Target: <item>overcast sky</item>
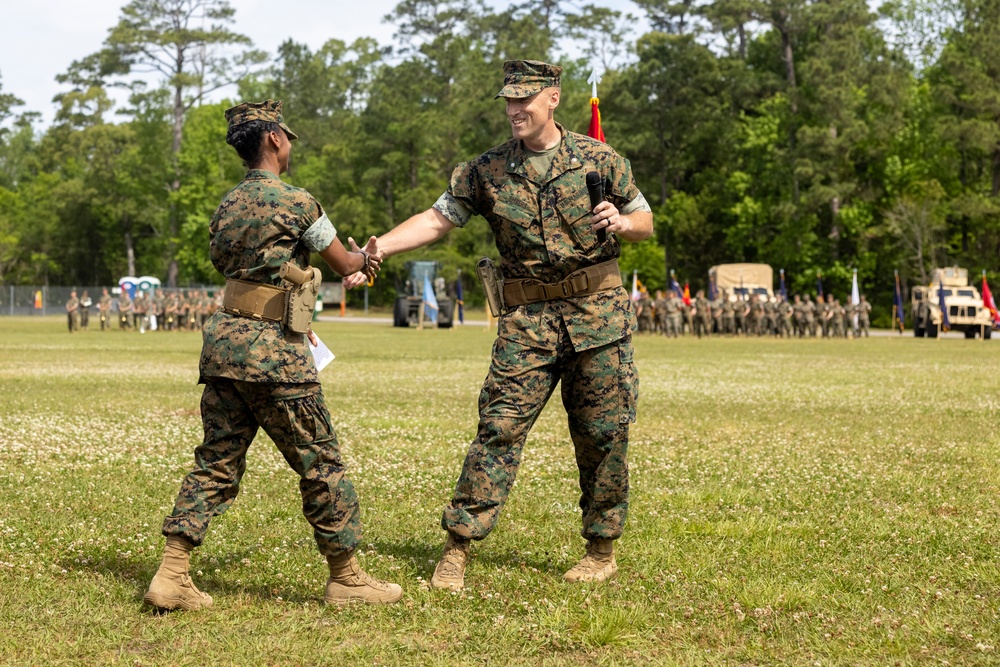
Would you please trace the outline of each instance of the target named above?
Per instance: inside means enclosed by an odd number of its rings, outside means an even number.
[[[110,27],[117,23],[124,0],[10,0],[5,3],[0,31],[0,84],[4,93],[12,93],[26,103],[15,112],[28,110],[41,112],[46,126],[55,114],[51,99],[61,90],[54,77],[66,71],[71,62],[99,50]],[[329,39],[336,38],[349,42],[359,37],[369,36],[388,46],[395,28],[381,19],[392,10],[399,0],[285,0],[281,2],[258,0],[230,0],[236,11],[234,30],[250,36],[256,47],[271,53],[288,37],[316,49]],[[639,11],[630,0],[597,0],[596,4],[617,8],[638,15]],[[503,0],[493,0],[496,6],[508,4]]]

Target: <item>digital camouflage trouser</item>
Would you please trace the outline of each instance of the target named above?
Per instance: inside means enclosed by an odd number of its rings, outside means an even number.
[[[165,519],[162,531],[165,536],[182,535],[198,547],[203,541],[211,519],[227,510],[237,495],[246,466],[246,454],[260,426],[270,436],[288,463],[299,476],[304,515],[314,529],[314,536],[322,554],[335,555],[355,548],[362,533],[357,496],[341,460],[338,444],[319,384],[251,383],[218,378],[208,378],[200,405],[205,436],[203,443],[195,449],[195,467],[183,480],[172,514]]]
[[[469,448],[451,503],[443,511],[442,528],[462,538],[483,539],[491,532],[503,508],[518,471],[526,436],[556,387],[561,382],[562,402],[568,414],[569,431],[574,445],[581,492],[582,534],[585,538],[619,538],[627,519],[629,486],[627,460],[629,425],[635,421],[639,382],[634,363],[630,336],[600,347],[576,353],[563,326],[557,351],[531,348],[499,337],[494,344],[491,366],[479,398],[479,432]]]

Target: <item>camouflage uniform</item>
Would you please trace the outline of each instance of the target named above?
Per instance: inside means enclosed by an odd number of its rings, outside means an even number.
[[[776,335],[778,331],[778,317],[777,304],[773,301],[765,297],[762,305],[763,313],[764,331],[765,335]]]
[[[821,337],[825,338],[829,335],[828,308],[827,303],[822,296],[818,296],[816,303],[816,313],[815,318],[819,328]]]
[[[858,315],[858,332],[859,338],[862,333],[865,337],[869,337],[870,318],[870,314],[872,306],[863,296],[857,307]]]
[[[151,315],[155,317],[156,326],[157,330],[162,330],[164,326],[164,319],[165,299],[162,291],[157,290],[151,304]]]
[[[638,319],[638,331],[641,333],[649,333],[653,331],[654,321],[651,302],[647,294],[643,293],[637,303]]]
[[[749,314],[749,303],[743,300],[742,295],[739,300],[734,304],[734,321],[737,333],[748,335],[747,328],[747,318]]]
[[[443,513],[441,526],[456,538],[484,539],[495,525],[514,481],[527,433],[559,383],[579,470],[583,532],[585,539],[614,539],[621,535],[628,511],[628,480],[627,455],[629,424],[635,421],[638,385],[631,342],[637,323],[628,293],[622,286],[592,294],[527,304],[510,309],[499,318],[490,369],[480,394],[478,434],[470,446],[452,500]],[[492,228],[505,279],[535,279],[548,283],[559,281],[579,269],[619,258],[620,246],[613,234],[600,244],[591,225],[591,209],[584,174],[595,169],[606,179],[605,197],[623,212],[649,209],[635,184],[629,163],[604,143],[559,128],[562,138],[546,174],[538,173],[519,140],[512,139],[455,168],[449,187],[433,207],[460,228],[474,213],[483,216]]]
[[[655,326],[654,331],[665,335],[667,331],[667,317],[666,308],[667,298],[661,291],[654,303],[654,308]]]
[[[79,330],[79,314],[80,302],[74,291],[65,306],[67,314],[67,321],[69,334]]]
[[[84,291],[80,298],[80,307],[79,311],[80,315],[80,326],[82,330],[87,330],[89,326],[89,319],[90,309],[92,302],[87,291]]]
[[[664,310],[666,323],[665,334],[670,337],[676,337],[683,333],[682,311],[682,302],[675,294],[671,294],[665,301]]]
[[[843,315],[843,329],[845,337],[857,337],[857,331],[854,325],[855,315],[857,312],[857,305],[848,300],[842,309]]]
[[[185,328],[189,330],[193,331],[197,328],[198,306],[198,301],[197,292],[193,290],[188,290],[185,301]]]
[[[246,454],[259,428],[264,428],[300,479],[303,512],[312,527],[320,552],[331,557],[355,549],[362,531],[356,492],[346,473],[306,336],[286,331],[280,322],[257,320],[219,311],[205,324],[199,370],[204,389],[201,406],[205,438],[195,450],[195,469],[184,478],[173,512],[164,520],[163,535],[182,536],[196,546],[202,543],[212,517],[224,512],[236,497],[246,466]],[[305,270],[309,265],[310,252],[328,248],[336,232],[316,200],[307,191],[287,185],[270,172],[250,169],[244,180],[225,196],[211,221],[210,255],[214,266],[226,277],[284,287],[277,271],[288,260]]]
[[[694,326],[697,337],[701,338],[703,331],[706,336],[710,336],[712,321],[711,307],[708,301],[700,291],[694,302],[695,318]]]
[[[739,304],[733,302],[727,295],[723,297],[722,306],[722,311],[723,333],[731,335],[736,333],[736,310]]]
[[[721,298],[718,297],[709,303],[711,309],[713,328],[714,333],[719,334],[724,333],[723,328],[723,306]]]
[[[796,294],[794,298],[794,302],[792,307],[793,311],[793,331],[795,336],[803,337],[805,332],[806,322],[806,317],[805,313],[806,309],[805,304],[802,302],[800,294]]]
[[[805,326],[807,330],[807,335],[815,338],[817,329],[816,326],[816,321],[817,311],[816,304],[812,301],[811,296],[807,294],[805,300],[803,308],[805,319]]]
[[[749,305],[749,314],[747,319],[748,335],[762,336],[764,333],[764,328],[763,324],[764,316],[763,306],[758,296],[754,293],[751,297]]]
[[[780,337],[789,338],[792,334],[791,320],[793,313],[793,307],[785,298],[781,297],[776,307],[776,328],[777,326],[776,334]]]
[[[109,330],[111,329],[111,317],[110,319],[112,298],[105,291],[99,299],[98,306],[100,321],[100,326],[102,331]]]
[[[171,331],[179,328],[178,324],[179,314],[179,300],[176,293],[171,293],[167,295],[164,306],[164,315],[165,319],[164,326],[166,330]]]
[[[121,293],[118,299],[118,307],[120,322],[120,329],[125,330],[131,328],[132,324],[132,318],[133,302],[126,290],[122,289]]]
[[[842,337],[844,333],[842,326],[842,316],[843,310],[838,300],[835,299],[829,294],[826,306],[827,328],[827,337]]]
[[[140,333],[144,333],[149,327],[149,308],[150,306],[148,297],[144,292],[140,291],[137,295],[133,302],[134,320],[136,326]]]

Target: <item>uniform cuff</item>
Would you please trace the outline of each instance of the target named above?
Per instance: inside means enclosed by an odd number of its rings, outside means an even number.
[[[322,252],[328,248],[336,237],[336,231],[332,223],[325,213],[310,226],[302,237],[303,242],[312,252]]]
[[[435,203],[432,208],[438,211],[453,224],[458,227],[463,227],[472,216],[472,211],[465,205],[448,192],[444,192]]]
[[[651,212],[651,209],[644,196],[640,193],[637,197],[627,204],[619,213],[626,215],[639,211]]]

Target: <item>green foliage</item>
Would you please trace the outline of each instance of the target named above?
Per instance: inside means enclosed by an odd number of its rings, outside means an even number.
[[[299,134],[287,180],[315,194],[344,238],[377,235],[436,201],[456,165],[509,138],[502,102],[492,100],[504,59],[530,57],[559,61],[565,68],[559,121],[572,131],[585,131],[589,118],[591,61],[605,64],[600,94],[605,131],[612,145],[630,160],[638,184],[655,210],[655,239],[622,249],[623,273],[636,269],[652,289],[663,286],[670,268],[695,289],[705,287],[707,267],[722,262],[761,262],[785,269],[791,291],[814,291],[816,271],[823,272],[828,290],[843,294],[855,269],[874,303],[889,302],[896,268],[906,284],[923,281],[932,266],[948,263],[996,272],[1000,241],[1000,11],[992,0],[904,1],[883,6],[876,15],[864,0],[813,3],[800,0],[644,0],[638,4],[656,30],[634,36],[629,17],[607,7],[556,0],[533,0],[497,7],[472,0],[402,0],[386,19],[396,25],[394,47],[381,46],[372,39],[330,40],[317,49],[287,39],[269,64],[235,28],[235,10],[225,0],[130,0],[100,51],[71,64],[63,76],[56,124],[39,133],[33,113],[13,114],[20,100],[3,90],[0,98],[0,279],[10,282],[107,282],[132,268],[189,283],[218,280],[207,256],[206,225],[220,196],[240,178],[241,166],[224,141],[223,104],[206,104],[202,97],[218,85],[238,80],[240,99],[283,98],[288,122]],[[489,226],[477,221],[428,248],[389,263],[368,296],[376,303],[391,303],[406,259],[436,259],[448,280],[471,275],[476,258],[494,253]],[[108,86],[129,84],[130,103],[114,115]],[[473,280],[465,281],[471,303],[480,298]]]
[[[299,479],[262,430],[252,445],[238,496],[191,557],[191,577],[216,602],[207,610],[156,615],[142,608],[141,598],[158,565],[164,542],[159,530],[203,436],[196,371],[202,337],[196,333],[105,334],[92,330],[68,336],[64,317],[0,317],[0,549],[0,663],[7,665],[200,665],[486,667],[820,665],[994,665],[1000,645],[998,539],[1000,455],[993,398],[1000,347],[995,342],[876,337],[861,340],[681,339],[635,335],[633,342],[642,382],[637,423],[629,425],[630,508],[626,530],[616,545],[618,576],[603,584],[569,585],[560,577],[583,553],[574,448],[557,392],[532,428],[514,488],[492,535],[474,545],[463,592],[430,591],[427,584],[446,537],[438,523],[477,425],[477,403],[495,337],[481,325],[419,331],[375,324],[315,323],[317,333],[338,355],[321,376],[346,469],[360,500],[365,535],[356,555],[366,572],[404,587],[399,605],[322,605],[327,569],[301,511]]]

